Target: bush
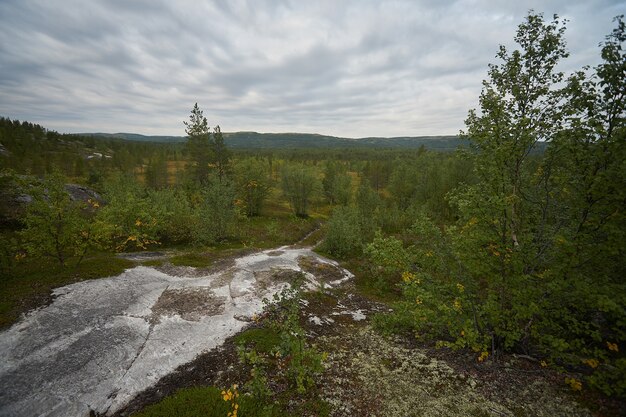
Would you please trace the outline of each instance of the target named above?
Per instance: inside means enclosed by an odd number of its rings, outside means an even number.
[[[19,234],[29,255],[50,257],[56,259],[63,267],[69,258],[78,257],[78,264],[82,260],[87,251],[92,244],[92,228],[87,218],[87,203],[72,201],[65,187],[65,179],[60,173],[56,172],[44,179],[40,185],[31,189],[33,200],[27,209],[24,219],[25,228]]]
[[[234,204],[235,196],[235,191],[232,183],[225,180],[221,182],[213,180],[201,190],[201,201],[199,206],[196,210],[196,224],[194,228],[193,237],[194,242],[200,244],[213,244],[224,240],[232,235],[236,218],[236,212]]]
[[[334,210],[327,224],[327,229],[326,236],[322,245],[322,250],[331,255],[341,258],[345,258],[352,255],[358,255],[362,250],[362,236],[360,224],[360,217],[358,212],[355,208],[349,207],[339,207]]]

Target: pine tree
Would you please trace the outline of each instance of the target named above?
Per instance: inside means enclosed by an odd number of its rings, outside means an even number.
[[[203,185],[207,184],[209,180],[209,165],[212,159],[212,150],[213,146],[210,135],[207,119],[203,116],[203,112],[199,108],[196,102],[187,121],[184,122],[186,127],[185,131],[188,137],[187,146],[187,150],[193,162],[193,179],[197,182]]]

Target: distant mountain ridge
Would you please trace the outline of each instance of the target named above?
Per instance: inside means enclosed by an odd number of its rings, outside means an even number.
[[[227,146],[234,148],[254,148],[258,149],[269,148],[353,148],[357,147],[378,148],[418,148],[423,145],[426,149],[441,150],[453,150],[460,146],[467,146],[467,142],[456,136],[447,135],[437,136],[398,137],[385,138],[381,137],[371,137],[354,139],[316,134],[299,133],[223,132]],[[186,141],[186,137],[180,136],[149,136],[131,133],[82,133],[79,135],[86,136],[123,139],[131,141],[152,142],[181,143]]]

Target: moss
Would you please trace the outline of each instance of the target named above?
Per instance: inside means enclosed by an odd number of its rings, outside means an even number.
[[[164,263],[164,261],[160,259],[152,259],[154,260],[150,260],[142,262],[141,265],[145,266],[154,267],[159,267],[163,265]]]
[[[168,417],[172,416],[183,417],[225,417],[231,409],[231,403],[223,400],[220,389],[213,387],[194,387],[179,390],[174,395],[167,397],[160,402],[146,408],[139,413],[133,414],[133,417]],[[238,415],[241,417],[269,417],[281,415],[276,411],[273,411],[264,404],[260,404],[248,396],[240,395],[238,398],[239,410]]]
[[[50,300],[50,292],[54,288],[81,281],[117,275],[135,264],[131,261],[119,258],[107,253],[100,253],[87,258],[78,266],[61,267],[58,263],[48,259],[28,259],[16,264],[10,273],[4,273],[0,280],[0,327],[7,327],[14,323],[21,314],[44,304]]]
[[[208,253],[194,252],[188,252],[180,255],[172,256],[169,260],[173,265],[180,266],[189,266],[199,268],[203,268],[208,267],[212,264],[214,260],[214,256],[212,256]]]
[[[278,333],[269,329],[263,328],[251,328],[235,336],[235,340],[238,345],[253,346],[258,352],[268,353],[276,346],[280,343],[280,337]]]

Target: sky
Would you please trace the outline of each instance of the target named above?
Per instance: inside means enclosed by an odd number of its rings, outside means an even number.
[[[446,0],[370,1],[366,0],[294,1],[105,0],[0,0],[0,116],[33,122],[62,133],[93,132],[127,132],[151,135],[185,135],[184,123],[196,101],[212,127],[219,124],[224,132],[243,131],[316,133],[346,137],[452,135],[462,130],[469,109],[477,108],[482,80],[487,77],[488,64],[498,62],[495,56],[500,43],[513,48],[515,31],[530,9],[568,19],[566,37],[570,57],[560,66],[565,72],[600,63],[598,45],[614,27],[613,16],[626,13],[626,0],[546,0],[542,1]]]

